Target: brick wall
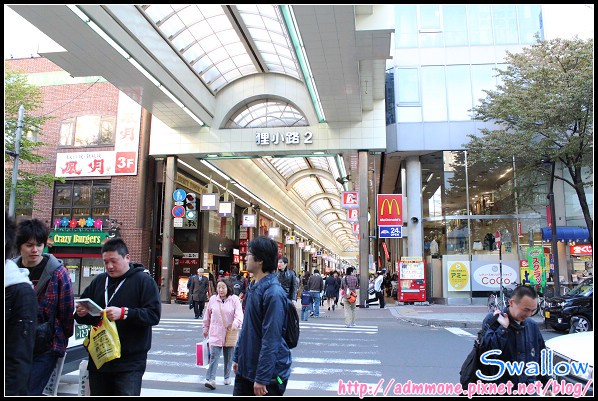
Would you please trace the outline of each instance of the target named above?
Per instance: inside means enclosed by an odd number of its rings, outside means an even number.
[[[33,172],[54,174],[57,153],[113,150],[113,147],[58,147],[61,121],[68,118],[90,114],[117,115],[119,90],[107,81],[46,86],[41,87],[43,107],[35,113],[56,117],[47,121],[38,139],[44,143],[38,153],[48,158],[43,162],[35,164],[20,162],[19,169]],[[147,187],[147,195],[145,200],[146,210],[144,221],[138,227],[136,221],[139,189],[139,176],[115,176],[111,178],[110,218],[122,222],[121,233],[129,248],[131,259],[147,266],[150,261],[149,251],[151,244],[151,214],[153,206],[153,182],[155,182],[150,162],[149,164],[148,178],[143,185]],[[64,71],[59,67],[44,57],[5,60],[6,70],[29,74]],[[47,222],[51,226],[53,195],[53,188],[42,186],[39,194],[34,197],[33,202],[34,207],[33,216]],[[139,161],[148,156],[139,154]],[[139,142],[143,141],[143,132]]]

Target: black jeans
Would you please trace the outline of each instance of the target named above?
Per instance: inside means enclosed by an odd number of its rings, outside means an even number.
[[[193,301],[193,304],[195,316],[196,318],[202,316],[203,316],[203,312],[205,304],[205,301]]]
[[[385,307],[385,303],[384,292],[382,291],[376,291],[376,295],[379,301],[380,307],[380,308],[384,308]]]
[[[89,376],[90,396],[139,396],[141,392],[142,382],[144,371],[108,372],[102,374],[95,370],[89,370]]]
[[[254,396],[254,382],[248,380],[237,374],[235,377],[235,381],[233,391],[233,396]],[[267,386],[267,396],[283,396],[286,389],[287,383],[287,379],[280,385],[276,380],[272,380]]]

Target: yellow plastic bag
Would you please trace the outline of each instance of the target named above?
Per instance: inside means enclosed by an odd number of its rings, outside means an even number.
[[[96,366],[99,369],[107,362],[121,357],[121,347],[118,333],[116,323],[108,319],[106,315],[106,309],[103,312],[103,318],[97,326],[92,326],[88,338],[85,339],[84,344]]]

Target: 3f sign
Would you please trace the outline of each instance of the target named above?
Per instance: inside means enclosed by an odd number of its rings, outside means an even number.
[[[135,174],[137,165],[136,164],[136,156],[137,156],[136,152],[116,152],[115,174]]]
[[[398,226],[402,225],[402,195],[398,194],[378,194],[377,197],[378,223],[379,226]]]

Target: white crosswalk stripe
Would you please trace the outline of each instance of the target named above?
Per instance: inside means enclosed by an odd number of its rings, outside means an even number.
[[[287,385],[287,391],[305,391],[305,395],[310,395],[309,391],[317,390],[336,393],[338,389],[338,378],[350,373],[353,380],[358,378],[364,382],[376,383],[382,372],[376,367],[381,367],[381,361],[371,357],[379,346],[375,336],[378,332],[378,326],[360,325],[348,328],[343,324],[328,324],[323,321],[301,322],[301,338],[299,346],[292,351],[292,362],[291,376]],[[207,389],[203,385],[207,367],[195,366],[195,355],[189,355],[177,341],[157,349],[154,341],[154,348],[148,353],[147,368],[143,377],[142,396],[157,396],[180,397],[204,395],[215,396],[232,396],[233,385],[224,386],[222,380],[223,359],[220,358],[216,381],[217,388],[214,392]],[[155,337],[168,338],[176,333],[196,333],[195,338],[201,338],[202,320],[188,319],[162,319],[159,325],[153,328]],[[69,396],[77,395],[79,372],[77,371],[62,376],[59,386],[58,395]],[[344,357],[339,358],[339,350],[342,350]],[[185,349],[189,349],[189,344],[185,344]],[[329,341],[332,335],[335,341]],[[346,344],[353,344],[349,349]]]
[[[460,328],[450,327],[446,327],[445,329],[450,332],[458,336],[467,337],[477,338],[477,334],[473,334],[466,331]]]

